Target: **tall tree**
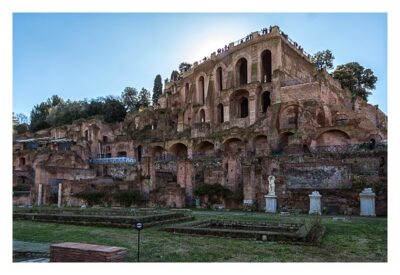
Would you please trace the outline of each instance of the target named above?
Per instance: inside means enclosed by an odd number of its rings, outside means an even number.
[[[121,99],[123,104],[128,112],[133,112],[137,110],[139,106],[139,104],[138,93],[136,89],[132,87],[126,87],[123,92],[121,96]]]
[[[143,88],[142,88],[139,94],[139,106],[142,107],[148,107],[150,104],[150,93],[147,89]]]
[[[153,105],[156,104],[159,97],[162,93],[162,89],[163,87],[161,75],[157,74],[154,81],[153,92],[153,93],[152,97]]]
[[[327,50],[321,51],[319,51],[312,56],[311,60],[314,64],[317,70],[320,71],[333,69],[333,61],[335,58],[332,53],[328,48]]]
[[[337,66],[332,75],[335,79],[339,80],[342,86],[347,88],[351,91],[353,100],[358,96],[368,102],[368,97],[371,93],[371,90],[375,90],[375,85],[377,78],[371,69],[366,69],[357,62],[351,62],[346,64]]]
[[[46,123],[46,118],[49,113],[49,109],[52,107],[46,102],[42,102],[42,103],[35,105],[31,111],[30,116],[31,123],[30,126],[30,130],[33,132],[50,127],[49,123],[47,121]]]
[[[178,79],[179,73],[178,71],[174,70],[173,70],[171,74],[170,80],[171,79],[173,81]]]

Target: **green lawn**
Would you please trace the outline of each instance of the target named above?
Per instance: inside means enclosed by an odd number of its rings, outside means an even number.
[[[279,243],[211,237],[182,235],[160,231],[161,226],[145,228],[141,231],[141,261],[150,262],[387,262],[387,218],[377,218],[351,217],[344,221],[336,221],[327,216],[323,216],[322,222],[326,229],[322,244],[318,246],[285,244]],[[24,241],[55,243],[68,241],[119,246],[129,248],[129,261],[135,261],[137,250],[137,233],[135,229],[126,229],[71,225],[25,221],[13,221],[13,239]],[[307,215],[283,217],[261,213],[226,212],[204,212],[195,212],[196,219],[219,218],[226,218],[238,220],[267,220],[302,221],[313,218]]]

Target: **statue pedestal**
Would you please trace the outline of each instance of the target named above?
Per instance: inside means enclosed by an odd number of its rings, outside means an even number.
[[[366,188],[359,194],[360,198],[360,215],[363,216],[376,216],[375,211],[375,196],[377,196],[373,192],[371,188]]]
[[[265,212],[270,213],[276,213],[277,209],[277,196],[275,195],[265,195],[265,204],[266,202]]]
[[[321,196],[318,191],[314,191],[309,195],[310,201],[310,205],[309,214],[317,214],[321,215]]]

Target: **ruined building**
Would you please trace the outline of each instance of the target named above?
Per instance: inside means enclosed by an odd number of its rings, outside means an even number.
[[[387,179],[387,116],[376,107],[358,99],[353,103],[349,89],[345,89],[326,72],[317,72],[304,50],[276,26],[235,42],[188,68],[175,79],[165,83],[165,88],[156,106],[128,114],[122,123],[110,124],[94,119],[28,134],[15,138],[13,146],[14,161],[13,166],[14,184],[31,184],[29,204],[57,204],[59,187],[62,206],[80,205],[84,202],[75,195],[85,190],[140,190],[142,206],[178,207],[209,206],[213,203],[236,209],[250,208],[262,211],[265,207],[264,197],[268,192],[268,175],[275,175],[278,207],[281,211],[309,211],[309,193],[319,191],[322,196],[323,211],[334,213],[359,213],[359,192],[366,187],[372,187],[376,195],[377,215],[386,215]],[[221,186],[230,191],[228,195],[196,196],[194,190],[203,184]],[[111,201],[107,201],[107,205],[116,205]]]

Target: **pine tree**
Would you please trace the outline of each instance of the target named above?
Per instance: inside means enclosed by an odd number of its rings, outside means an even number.
[[[154,82],[153,93],[152,97],[153,105],[155,105],[157,103],[158,99],[162,93],[163,86],[162,85],[162,80],[161,75],[158,74],[155,78]]]

